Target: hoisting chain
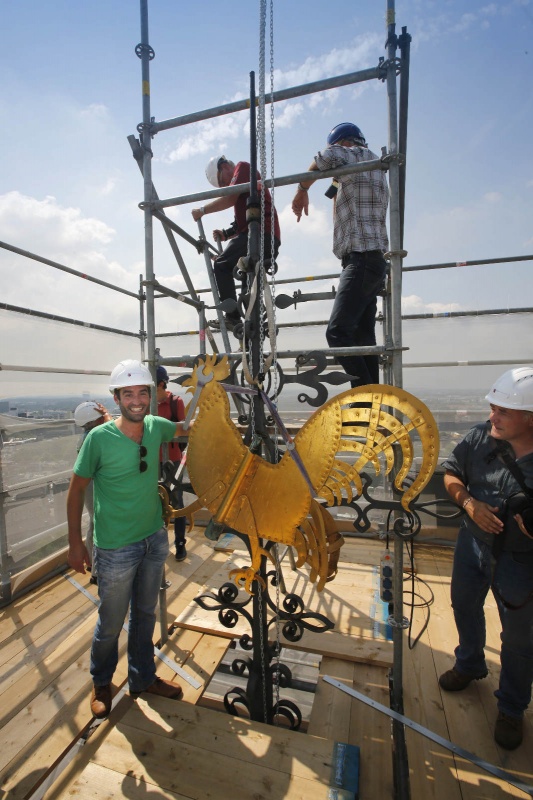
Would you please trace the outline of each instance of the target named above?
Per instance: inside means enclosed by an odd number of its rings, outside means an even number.
[[[257,582],[258,602],[259,624],[260,636],[261,658],[262,681],[263,693],[263,706],[264,722],[269,723],[268,714],[266,687],[266,672],[264,643],[263,618],[263,588],[259,579]]]
[[[257,134],[257,148],[259,152],[259,170],[261,178],[260,207],[260,258],[257,272],[259,283],[259,370],[260,374],[265,375],[264,345],[265,333],[263,324],[265,313],[264,293],[265,289],[265,270],[264,266],[265,250],[265,227],[266,193],[265,183],[266,175],[266,140],[265,97],[265,67],[266,63],[265,50],[266,16],[266,0],[261,0],[260,15],[260,43],[259,66],[259,96]]]
[[[266,289],[272,301],[272,310],[268,320],[272,358],[273,380],[273,402],[277,408],[278,383],[277,338],[275,295],[276,291],[275,278],[275,188],[272,182],[271,191],[270,227],[271,241],[271,290],[267,284]],[[274,102],[274,7],[273,0],[270,0],[270,135],[271,142],[270,162],[270,175],[273,182],[275,174],[275,125]],[[281,567],[280,563],[278,545],[276,544],[275,570],[276,576],[276,656],[277,676],[275,692],[276,724],[279,724],[280,717],[279,712],[281,672],[281,631],[279,610],[280,606],[280,575]],[[274,420],[274,451],[275,463],[279,462],[279,447],[278,443],[279,433],[277,424]]]
[[[261,177],[261,193],[260,246],[259,261],[253,283],[255,292],[250,292],[250,307],[254,302],[259,304],[258,318],[259,322],[259,373],[264,376],[264,338],[263,321],[264,249],[265,203],[265,189],[264,184],[266,160],[264,135],[265,131],[265,86],[264,82],[265,64],[265,38],[266,0],[260,0],[259,60],[259,97],[256,136],[256,145],[259,152],[259,170]],[[265,650],[262,593],[262,585],[258,579],[257,583],[261,659],[264,723],[268,722],[267,696],[266,685],[266,658],[267,654]],[[259,277],[259,299],[257,295],[257,281]],[[255,174],[250,180],[256,180]]]
[[[266,280],[265,263],[266,193],[265,181],[267,176],[266,136],[265,90],[266,59],[265,54],[267,0],[261,0],[260,8],[259,102],[257,135],[260,158],[261,192],[260,262],[258,273],[259,280],[260,326],[259,336],[260,340],[260,371],[263,376],[273,365],[274,373],[273,377],[274,403],[277,396],[277,358],[275,308],[274,302],[275,294],[274,264],[275,242],[275,219],[274,186],[271,189],[270,226],[270,252],[272,283],[272,291]],[[273,0],[270,0],[270,101],[270,137],[271,141],[270,164],[270,177],[274,179],[274,104],[273,100],[274,86],[274,49]],[[278,553],[276,548],[275,567],[276,601],[276,651],[275,709],[279,709],[280,691],[280,626],[279,603],[280,569]],[[271,352],[268,358],[264,360],[265,322],[268,324]],[[278,430],[275,423],[274,433],[275,463],[279,461]],[[276,723],[279,724],[279,714],[276,712]]]

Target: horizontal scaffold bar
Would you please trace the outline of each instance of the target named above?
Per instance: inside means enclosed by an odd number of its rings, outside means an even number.
[[[127,295],[133,297],[138,300],[140,299],[139,294],[130,291],[73,269],[54,261],[6,243],[0,240],[0,248],[7,250],[50,266],[61,271],[68,273]]]
[[[402,267],[402,272],[417,271],[458,267],[469,267],[473,266],[526,261],[533,261],[533,255],[524,255],[526,256],[509,257],[461,262],[448,262],[440,264],[424,265],[420,265],[409,267]],[[284,284],[308,282],[327,280],[334,280],[340,277],[341,272],[334,272],[325,274],[297,276],[286,278],[276,278],[275,282],[269,281],[270,284],[275,283],[276,286]],[[210,288],[197,289],[197,294],[211,292]]]
[[[4,310],[16,313],[24,314],[53,321],[82,327],[131,337],[140,338],[141,334],[92,323],[82,321],[57,315],[16,306],[6,303],[0,303],[0,310]]]
[[[331,348],[314,348],[310,351],[292,350],[278,351],[277,356],[278,359],[298,359],[301,363],[313,353],[319,353],[326,356],[365,355],[380,355],[384,353],[390,353],[394,352],[394,348],[386,348],[380,345],[373,346],[362,346]],[[199,356],[190,354],[176,357],[159,358],[158,363],[166,366],[189,367],[195,363]],[[242,351],[234,353],[218,353],[219,357],[226,355],[229,359],[240,360],[243,356]],[[399,348],[405,350],[409,348]]]
[[[296,184],[302,181],[319,180],[361,172],[365,172],[377,170],[388,170],[389,166],[388,162],[380,158],[330,170],[318,171],[307,171],[264,181],[265,186],[269,188]],[[143,202],[138,205],[142,209],[147,208],[158,209],[193,203],[202,203],[207,200],[220,197],[236,195],[249,192],[250,188],[250,182],[217,189],[147,203]]]
[[[515,359],[493,360],[485,361],[479,360],[440,362],[424,362],[416,363],[402,362],[403,368],[432,368],[455,367],[476,367],[525,364],[531,364],[532,359],[517,358]],[[166,366],[179,367],[186,369],[192,368],[198,359],[198,355],[187,355],[178,357],[159,358],[159,363]],[[301,359],[311,354],[297,351],[285,351],[278,353],[278,358],[296,358]],[[234,361],[242,359],[242,352],[235,353],[219,353],[220,357],[226,355],[228,359]],[[339,369],[339,365],[332,363],[328,363],[329,369]],[[360,348],[358,351],[359,355],[364,350],[368,350],[371,348]],[[329,355],[329,350],[319,350],[319,352]],[[293,372],[293,370],[285,370],[288,372]],[[300,363],[300,369],[304,364]],[[392,351],[387,350],[387,353]],[[404,350],[408,348],[401,348]]]
[[[403,272],[424,270],[441,269],[462,267],[506,263],[533,260],[533,255],[525,255],[523,256],[485,259],[472,261],[447,262],[429,265],[423,265],[408,267],[403,267]]]
[[[11,365],[0,363],[0,371],[12,371],[60,374],[89,375],[101,375],[109,377],[109,371],[87,370],[63,368],[20,365]]]
[[[322,91],[376,79],[383,79],[385,70],[379,66],[309,83],[277,91],[272,94],[265,94],[265,103],[276,102],[292,99]],[[153,122],[150,126],[151,134],[224,115],[250,109],[250,101],[248,97],[241,100],[159,122]]]
[[[519,358],[517,359],[483,360],[473,360],[453,361],[437,362],[403,363],[403,368],[416,368],[449,367],[470,367],[507,365],[524,364],[531,364],[533,359],[529,358]]]
[[[423,319],[448,318],[474,317],[494,315],[501,315],[528,314],[533,313],[533,307],[526,307],[522,308],[509,308],[467,311],[441,312],[406,315],[402,315],[402,320],[405,321]],[[330,320],[313,320],[303,321],[302,320],[292,323],[277,323],[277,327],[281,329],[318,326],[322,327],[327,325]],[[162,338],[183,336],[200,334],[198,330],[187,330],[185,331],[180,331],[160,333],[156,333],[156,338]]]

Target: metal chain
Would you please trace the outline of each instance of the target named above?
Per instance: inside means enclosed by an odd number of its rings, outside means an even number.
[[[256,131],[256,149],[259,149],[260,162],[259,169],[261,177],[261,211],[260,234],[260,279],[262,276],[262,267],[264,255],[264,179],[265,157],[263,152],[264,148],[265,112],[264,94],[265,48],[266,0],[260,0],[259,43],[259,92]],[[264,367],[264,348],[262,330],[262,284],[260,280],[259,299],[256,295],[255,303],[259,300],[260,345],[259,350],[259,370],[262,374]],[[257,381],[257,377],[253,373],[253,365],[251,341],[247,343],[245,338],[243,343],[248,345],[247,353],[248,357],[248,382],[252,384]],[[255,441],[255,414],[254,405],[251,399],[250,404],[250,419],[251,441]],[[248,296],[251,297],[254,275],[248,274],[247,279]],[[250,175],[250,181],[255,180],[255,176]],[[251,310],[248,308],[247,317]]]
[[[275,174],[275,146],[274,81],[274,2],[270,0],[270,141],[270,176],[273,182]],[[276,708],[279,709],[280,695],[280,680],[281,676],[280,667],[281,662],[280,601],[280,574],[281,568],[278,545],[276,544],[275,572],[276,588],[276,654],[277,676],[275,695]],[[266,287],[266,291],[271,291],[272,295],[273,330],[276,331],[276,314],[275,297],[276,291],[274,261],[275,245],[275,189],[273,184],[271,190],[271,206],[270,213],[271,239],[270,243],[271,263],[271,288]],[[277,407],[278,376],[277,349],[277,334],[271,340],[273,380],[273,401]],[[274,423],[274,443],[275,463],[279,462],[279,447],[278,442],[279,436],[278,425]],[[277,713],[275,723],[279,725],[280,717]]]
[[[264,140],[265,134],[265,41],[266,15],[266,0],[260,0],[259,63],[259,97],[257,123],[257,138],[256,142],[259,153],[259,170],[261,177],[261,209],[260,232],[260,261],[257,267],[259,280],[259,294],[254,301],[259,304],[259,372],[263,373],[264,367],[264,337],[262,320],[263,314],[264,235],[265,205],[264,185],[266,161]],[[261,658],[262,676],[264,722],[268,723],[268,715],[266,685],[266,674],[264,638],[262,587],[258,580],[257,583]],[[255,180],[255,176],[251,176],[251,180]]]
[[[264,271],[265,237],[266,191],[265,185],[266,173],[266,138],[265,91],[265,74],[266,62],[265,49],[266,27],[266,0],[261,0],[260,7],[260,46],[259,69],[259,99],[257,133],[257,141],[259,153],[259,170],[261,178],[260,209],[261,216],[260,221],[260,259],[258,267],[259,287],[258,297],[259,305],[259,372],[264,374],[264,329],[263,320],[265,308],[264,303],[265,269]]]
[[[264,641],[263,610],[262,593],[263,591],[262,586],[259,580],[257,580],[258,604],[258,610],[260,621],[259,627],[260,635],[261,666],[262,672],[263,704],[264,722],[268,724],[267,692],[266,694],[266,673],[265,658]]]

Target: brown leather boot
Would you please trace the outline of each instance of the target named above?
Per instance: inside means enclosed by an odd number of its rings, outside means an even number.
[[[487,673],[478,676],[465,674],[458,671],[455,667],[443,673],[439,678],[439,683],[442,689],[449,692],[462,691],[474,680],[480,680],[486,677]]]
[[[183,694],[183,691],[181,687],[178,683],[166,680],[156,677],[155,681],[142,692],[130,692],[130,694],[133,698],[137,698],[143,693],[148,693],[164,697],[168,699],[179,700]]]
[[[111,711],[112,699],[111,684],[101,686],[93,686],[91,697],[90,705],[93,716],[99,719],[107,717]]]
[[[513,750],[521,745],[523,738],[523,719],[520,717],[512,717],[500,711],[495,726],[494,737],[496,742],[502,747],[508,750]]]

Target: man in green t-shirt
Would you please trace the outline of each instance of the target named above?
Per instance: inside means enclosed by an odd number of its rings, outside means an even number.
[[[119,417],[92,430],[84,441],[75,464],[67,500],[67,514],[69,530],[69,565],[82,574],[91,562],[82,538],[81,523],[85,490],[92,479],[94,487],[94,560],[97,569],[100,604],[91,652],[91,673],[94,683],[91,699],[91,711],[96,718],[103,718],[110,713],[112,698],[111,682],[118,660],[118,638],[130,605],[128,637],[128,676],[130,692],[134,697],[145,691],[176,700],[183,694],[179,684],[156,677],[152,639],[156,620],[156,609],[165,561],[169,553],[168,536],[162,517],[162,508],[158,493],[159,448],[161,444],[185,433],[183,425],[149,414],[152,380],[149,370],[138,361],[129,359],[119,363],[111,374],[110,389],[121,412]]]

